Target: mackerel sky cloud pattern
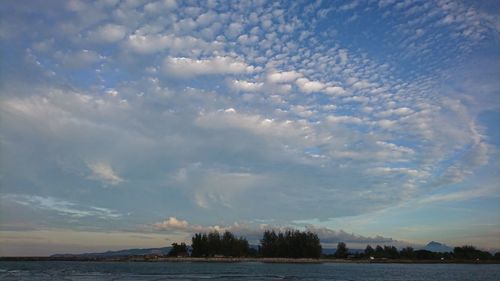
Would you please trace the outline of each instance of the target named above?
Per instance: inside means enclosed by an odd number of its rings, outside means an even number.
[[[62,3],[58,1],[6,1],[0,8],[0,144],[2,152],[0,158],[0,240],[19,230],[32,230],[34,237],[42,230],[60,231],[114,232],[125,237],[134,232],[129,244],[166,243],[159,235],[188,239],[192,229],[208,229],[215,225],[253,235],[265,226],[309,228],[319,230],[327,237],[353,237],[351,241],[405,241],[415,244],[436,240],[449,244],[468,243],[487,248],[500,248],[500,171],[499,154],[500,90],[499,5],[494,1],[362,1],[164,1],[118,0],[84,1],[73,0]],[[12,252],[27,242],[8,239]],[[144,232],[150,237],[141,241],[135,233]]]

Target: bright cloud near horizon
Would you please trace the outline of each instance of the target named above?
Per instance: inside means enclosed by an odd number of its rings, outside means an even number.
[[[0,255],[42,255],[65,252],[84,252],[137,247],[159,247],[189,240],[193,232],[227,229],[256,241],[264,228],[296,228],[316,231],[327,247],[342,241],[355,248],[369,244],[422,245],[433,240],[456,246],[471,244],[486,249],[500,249],[500,43],[500,5],[495,1],[408,0],[302,1],[162,1],[120,0],[72,1],[3,1],[0,10]]]

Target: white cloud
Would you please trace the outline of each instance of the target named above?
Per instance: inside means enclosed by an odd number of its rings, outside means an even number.
[[[221,112],[213,112],[199,116],[196,120],[196,124],[201,127],[215,129],[241,129],[246,130],[255,134],[266,136],[284,137],[301,136],[306,133],[310,132],[310,128],[307,126],[298,124],[297,122],[287,120],[285,121],[280,121],[271,119],[258,115],[239,113],[233,108],[231,108]]]
[[[361,124],[363,123],[362,119],[359,118],[354,116],[340,116],[331,115],[327,116],[326,120],[331,123],[346,123],[357,124]]]
[[[203,75],[232,74],[251,73],[255,71],[254,67],[247,64],[243,61],[228,57],[217,56],[209,59],[194,59],[182,57],[167,57],[164,61],[164,71],[170,75],[182,77],[189,77]]]
[[[154,223],[153,226],[154,229],[164,231],[171,231],[184,232],[190,235],[197,233],[207,233],[217,231],[220,233],[225,231],[229,231],[237,235],[243,235],[248,239],[255,240],[260,239],[260,237],[266,227],[265,225],[253,226],[246,225],[235,222],[234,224],[230,225],[212,225],[204,226],[197,224],[192,224],[184,220],[180,220],[175,217],[170,217],[163,221]]]
[[[376,113],[375,116],[379,117],[383,117],[385,118],[390,116],[393,115],[405,116],[413,113],[414,111],[411,109],[407,107],[403,107],[395,109],[390,109],[382,112]]]
[[[169,217],[168,219],[161,222],[154,223],[154,227],[160,229],[164,229],[183,230],[187,230],[191,229],[190,225],[189,224],[186,220],[178,220],[177,218],[173,217]]]
[[[117,185],[124,181],[123,180],[119,175],[116,174],[116,173],[108,163],[104,162],[97,162],[93,163],[87,163],[88,168],[92,171],[92,175],[88,178],[101,181],[106,184]]]
[[[125,26],[114,24],[107,24],[100,27],[89,35],[94,41],[112,43],[112,42],[116,42],[121,40],[125,37],[127,30]]]
[[[160,13],[165,11],[169,11],[174,9],[178,6],[175,0],[163,0],[161,1],[151,2],[144,5],[144,9],[146,12],[153,13]]]
[[[163,231],[182,232],[192,235],[195,233],[208,233],[214,231],[222,232],[229,231],[234,234],[246,237],[250,242],[254,243],[261,239],[263,233],[267,230],[284,231],[297,228],[297,226],[278,226],[280,225],[271,226],[267,224],[245,224],[236,222],[231,225],[212,225],[204,226],[196,224],[191,224],[184,220],[180,220],[174,217],[169,217],[168,219],[153,224],[154,229]],[[383,245],[406,245],[407,243],[378,235],[373,237],[369,237],[347,232],[343,230],[335,230],[325,227],[320,227],[308,224],[303,227],[298,228],[316,233],[319,237],[323,246],[333,247],[339,242],[344,242],[350,245],[363,246],[370,244],[374,245],[378,244]]]
[[[227,35],[231,38],[233,38],[241,34],[241,33],[243,29],[243,25],[239,23],[231,23],[228,28],[226,32]]]
[[[294,71],[288,71],[286,72],[273,72],[268,74],[267,76],[267,80],[272,83],[283,83],[292,82],[296,80],[298,78],[303,76],[302,74]]]
[[[431,195],[419,201],[419,203],[428,203],[443,202],[464,201],[478,198],[483,197],[498,197],[500,193],[500,189],[497,187],[486,186],[488,187],[481,187],[483,188],[478,187],[470,189],[467,189],[455,192],[449,193],[444,193]]]
[[[296,80],[296,84],[302,92],[307,93],[318,92],[324,89],[327,86],[323,83],[318,81],[312,81],[306,78],[300,78]]]
[[[233,202],[238,201],[237,197],[242,197],[245,192],[245,194],[252,189],[257,188],[264,178],[265,177],[257,174],[238,172],[231,172],[211,170],[205,171],[202,170],[200,174],[200,180],[198,188],[194,191],[193,198],[198,207],[206,209],[223,207],[230,208],[234,208]]]
[[[383,148],[384,150],[388,150],[397,153],[398,156],[401,157],[406,154],[407,155],[411,155],[415,154],[415,150],[412,149],[408,147],[400,146],[397,145],[393,143],[390,143],[381,141],[377,141],[376,144]]]
[[[370,170],[370,172],[378,174],[386,175],[397,174],[404,174],[409,176],[416,177],[420,175],[419,171],[414,169],[408,168],[401,168],[383,167],[377,167],[379,168],[374,168]]]
[[[310,231],[317,234],[323,244],[329,244],[334,245],[340,242],[343,242],[349,244],[355,243],[364,244],[369,244],[392,245],[398,243],[398,241],[391,238],[383,237],[381,236],[369,237],[353,234],[355,233],[348,233],[343,230],[334,230],[324,227],[318,227],[311,225],[307,225],[306,230]]]
[[[90,50],[84,50],[72,52],[65,52],[57,51],[53,56],[60,61],[65,67],[78,68],[87,67],[96,63],[103,59],[97,52]]]
[[[353,84],[352,87],[355,89],[361,90],[376,86],[374,84],[364,80],[360,81],[358,81]]]
[[[35,195],[13,194],[6,194],[1,196],[2,199],[22,205],[37,210],[43,210],[57,212],[58,214],[75,218],[94,217],[102,219],[116,219],[121,217],[122,215],[113,210],[105,208],[92,206],[85,206],[81,205],[57,198],[51,197],[44,197]]]
[[[149,54],[159,52],[167,49],[176,54],[189,54],[197,52],[208,52],[220,48],[220,44],[213,42],[207,42],[199,38],[191,36],[177,36],[173,34],[132,34],[128,36],[126,46],[129,47],[134,52],[142,54]]]
[[[338,86],[329,86],[324,89],[324,92],[330,95],[338,96],[342,96],[347,94],[345,90],[342,87]]]
[[[377,124],[382,128],[386,129],[390,129],[394,128],[397,124],[397,121],[393,120],[384,119],[382,120],[377,121]]]
[[[251,82],[240,80],[232,80],[230,84],[230,87],[238,91],[253,92],[261,90],[264,84],[261,82]]]

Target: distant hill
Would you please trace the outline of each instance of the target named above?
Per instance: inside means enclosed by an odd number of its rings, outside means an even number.
[[[72,254],[56,254],[50,257],[76,257],[95,258],[100,257],[104,258],[115,257],[141,256],[154,254],[159,255],[167,255],[171,248],[172,247],[165,247],[161,248],[156,248],[134,249],[129,249],[114,251],[109,251],[97,253]]]
[[[154,254],[159,255],[167,255],[171,248],[172,247],[164,247],[160,248],[155,248],[133,249],[127,249],[114,251],[110,251],[94,253],[72,254],[57,254],[51,255],[51,257],[58,258],[102,258],[138,256],[150,255]],[[332,255],[336,252],[336,248],[323,248],[321,254]],[[356,253],[361,253],[365,250],[361,249],[349,249],[349,252],[353,254]],[[250,248],[258,252],[259,245],[250,245]],[[189,251],[191,248],[189,245]]]
[[[431,241],[424,247],[421,249],[433,252],[452,252],[453,250],[452,248],[444,244],[438,242],[432,241]]]
[[[322,250],[322,254],[327,255],[331,255],[335,254],[336,250],[336,248],[323,248]],[[357,254],[364,253],[364,249],[348,249],[349,254]]]

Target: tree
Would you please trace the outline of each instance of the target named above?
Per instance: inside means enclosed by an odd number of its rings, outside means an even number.
[[[277,242],[278,238],[274,230],[270,231],[271,230],[266,230],[263,234],[263,238],[260,240],[261,244],[259,248],[262,255],[262,256],[267,257],[276,257],[277,255]]]
[[[384,244],[384,257],[391,259],[395,259],[399,258],[399,252],[395,246],[385,246]]]
[[[226,231],[222,236],[216,231],[207,234],[205,233],[199,233],[195,234],[192,238],[192,257],[212,257],[216,255],[231,256],[238,257],[243,256],[247,256],[249,253],[249,245],[247,240],[243,237],[237,238],[230,232]]]
[[[208,255],[208,239],[206,234],[204,233],[196,233],[192,238],[192,256],[195,257],[203,257]]]
[[[374,255],[375,251],[371,246],[372,245],[367,245],[367,246],[364,251],[365,255],[368,257],[370,257]]]
[[[347,248],[345,243],[343,242],[339,242],[337,246],[336,252],[335,252],[334,256],[337,258],[347,258],[348,254],[348,248]]]
[[[188,256],[188,248],[186,244],[185,243],[181,243],[180,245],[176,243],[173,243],[171,248],[168,254],[169,257],[175,257],[184,256],[182,257]]]
[[[318,236],[311,232],[303,232],[296,230],[288,230],[284,232],[279,232],[277,233],[273,230],[266,230],[263,235],[259,249],[260,254],[264,257],[275,257],[298,258],[320,258],[322,249]]]
[[[500,252],[496,252],[493,257],[495,260],[500,260]]]
[[[400,255],[402,258],[413,259],[415,257],[414,250],[412,247],[405,247],[400,251]]]
[[[374,252],[375,257],[380,258],[384,257],[384,248],[383,248],[379,245],[377,245],[375,249],[375,254]]]
[[[416,250],[418,251],[414,251],[415,258],[418,259],[428,260],[437,259],[439,258],[439,255],[436,253],[426,250]]]
[[[492,255],[488,252],[477,249],[474,246],[468,245],[460,247],[455,247],[453,251],[453,254],[454,258],[461,259],[491,259]]]

